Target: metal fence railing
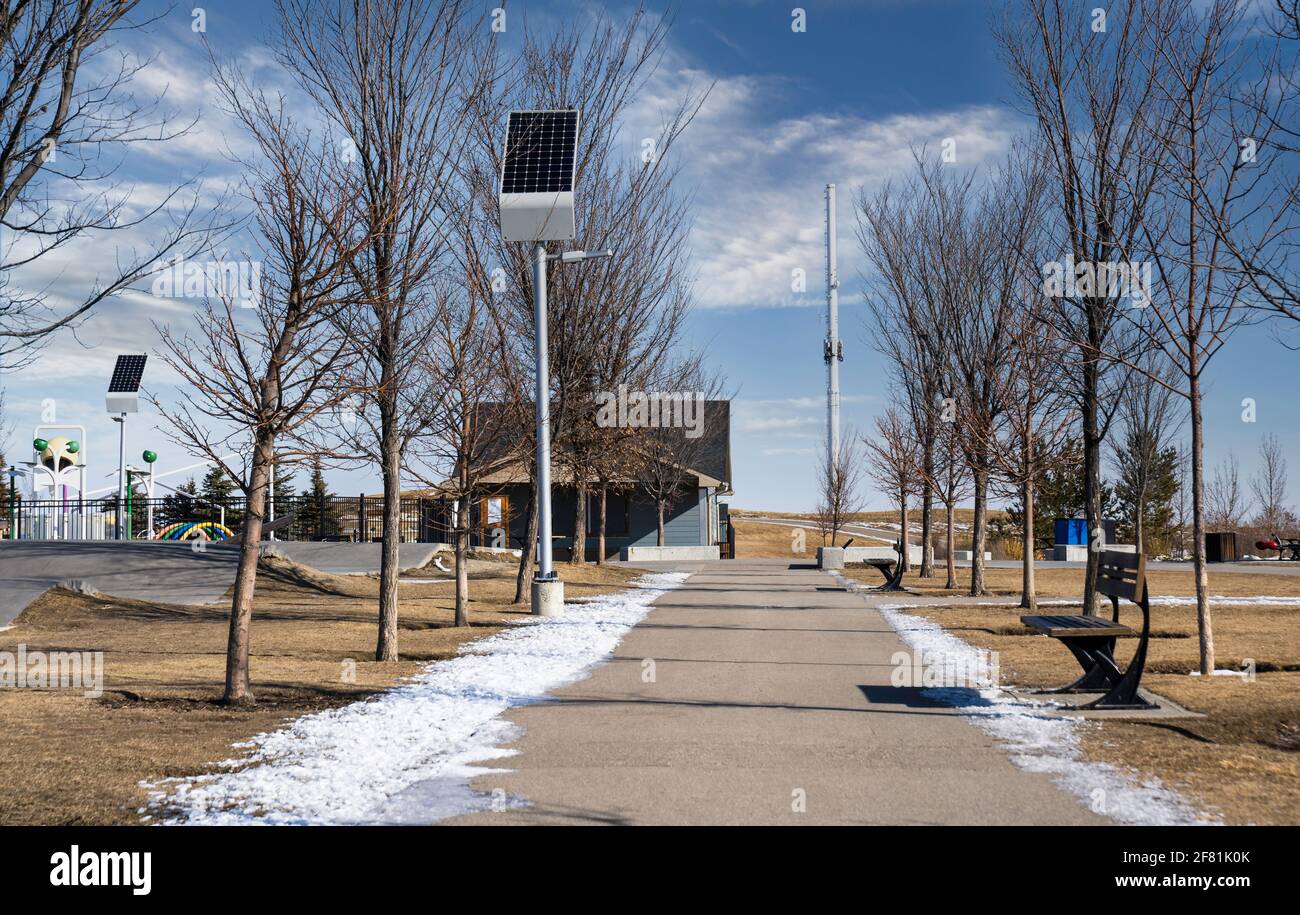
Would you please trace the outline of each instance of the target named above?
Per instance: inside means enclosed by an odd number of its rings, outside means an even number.
[[[383,498],[360,496],[295,497],[276,500],[273,510],[268,509],[266,539],[298,541],[323,540],[366,542],[382,540],[384,531]],[[209,500],[179,492],[159,499],[131,498],[127,526],[131,539],[222,539],[239,535],[248,506],[244,497]],[[101,540],[117,538],[118,512],[115,498],[89,500],[31,499],[14,496],[7,509],[8,539],[56,539]],[[449,540],[450,503],[433,498],[402,497],[397,528],[401,542],[445,542]]]

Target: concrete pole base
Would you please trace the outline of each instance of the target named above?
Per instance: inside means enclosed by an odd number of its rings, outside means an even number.
[[[557,579],[534,579],[531,584],[531,610],[533,615],[545,617],[558,615],[564,604],[564,591],[563,580]]]
[[[821,570],[839,570],[845,568],[845,552],[843,547],[819,547],[817,551],[818,565]]]

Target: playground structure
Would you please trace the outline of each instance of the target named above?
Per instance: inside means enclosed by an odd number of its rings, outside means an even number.
[[[191,540],[214,541],[223,541],[233,539],[236,534],[223,524],[211,521],[181,521],[167,525],[159,530],[152,538],[157,540],[180,541]]]
[[[10,468],[10,537],[16,539],[20,529],[31,539],[103,539],[110,517],[101,506],[87,500],[85,481],[87,453],[85,428],[79,425],[61,424],[43,424],[33,428],[33,460],[21,462],[26,471]],[[32,495],[38,497],[48,490],[49,497],[40,511],[25,510],[26,506],[18,500],[17,477],[21,471],[27,474]],[[74,497],[70,491],[73,487],[77,491]]]
[[[1257,541],[1255,545],[1260,551],[1267,551],[1274,550],[1278,551],[1277,560],[1300,561],[1300,538],[1282,538],[1275,534],[1270,539]]]

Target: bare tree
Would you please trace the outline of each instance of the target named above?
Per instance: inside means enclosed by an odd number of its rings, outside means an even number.
[[[841,528],[850,515],[862,511],[864,507],[861,485],[864,465],[855,432],[849,428],[840,444],[839,453],[830,461],[818,467],[819,500],[815,512],[817,523],[823,535],[823,542],[832,546],[836,545]]]
[[[1136,363],[1143,368],[1130,379],[1129,394],[1122,400],[1118,416],[1118,438],[1112,442],[1112,463],[1121,484],[1126,484],[1133,514],[1134,541],[1138,554],[1147,553],[1147,508],[1150,497],[1159,480],[1160,471],[1172,449],[1174,432],[1182,417],[1172,387],[1175,371],[1161,351],[1153,349]]]
[[[225,294],[218,303],[206,301],[194,335],[157,324],[165,361],[189,382],[176,405],[168,406],[153,398],[154,407],[182,440],[239,482],[247,498],[229,626],[224,701],[237,704],[253,702],[249,671],[250,622],[270,472],[277,455],[294,455],[280,446],[347,395],[333,383],[349,358],[352,342],[335,324],[336,313],[347,305],[353,292],[348,283],[348,263],[359,247],[342,247],[338,240],[351,237],[352,191],[326,136],[315,136],[297,125],[281,99],[273,102],[232,73],[218,71],[216,81],[225,103],[254,142],[261,157],[241,163],[246,175],[242,192],[252,210],[262,263],[260,288],[251,303]],[[232,449],[246,457],[246,467],[235,468],[226,458]]]
[[[942,164],[919,162],[918,174],[925,193],[922,198],[925,251],[920,273],[926,299],[934,310],[932,322],[948,356],[944,382],[951,396],[941,420],[952,418],[961,429],[959,443],[971,471],[975,505],[972,532],[971,595],[983,595],[990,487],[998,468],[998,442],[1013,396],[1013,348],[1025,309],[1022,301],[1033,292],[1026,288],[1024,257],[1035,231],[1042,173],[1032,152],[1018,147],[988,183],[976,186],[974,176],[953,176]]]
[[[1249,510],[1249,504],[1241,486],[1239,462],[1232,452],[1215,467],[1212,480],[1206,485],[1203,528],[1221,531],[1232,531],[1238,529]],[[1204,551],[1204,534],[1200,533],[1200,549]]]
[[[1237,94],[1248,62],[1240,40],[1244,8],[1233,0],[1216,0],[1203,10],[1187,3],[1177,4],[1160,37],[1144,50],[1156,63],[1151,111],[1160,118],[1152,127],[1161,145],[1153,190],[1127,255],[1155,263],[1155,286],[1149,307],[1130,308],[1125,318],[1141,332],[1145,346],[1161,348],[1181,376],[1176,389],[1189,408],[1193,541],[1201,672],[1207,676],[1214,670],[1214,648],[1205,553],[1203,386],[1206,369],[1248,314],[1239,304],[1248,279],[1238,267],[1231,240],[1253,232],[1254,208],[1248,205],[1264,176],[1241,145],[1242,136],[1267,144],[1273,128],[1260,108],[1238,103]],[[1149,378],[1164,384],[1159,373],[1145,372]],[[1142,372],[1144,366],[1129,359],[1126,364]]]
[[[934,490],[945,510],[945,555],[946,579],[945,588],[954,589],[958,588],[955,559],[955,511],[958,504],[973,495],[971,475],[958,443],[959,430],[955,423],[945,423],[940,426],[940,433],[936,443],[934,467]]]
[[[936,449],[940,433],[941,394],[948,354],[942,351],[946,339],[933,331],[934,309],[926,304],[924,284],[918,282],[918,261],[923,249],[918,243],[919,217],[917,210],[920,190],[914,182],[897,189],[890,183],[874,196],[862,192],[857,199],[859,241],[874,271],[874,280],[866,286],[871,318],[866,331],[871,344],[888,359],[893,383],[902,394],[910,418],[918,436],[920,448],[922,555],[920,578],[933,577],[933,506],[937,480]]]
[[[875,419],[875,429],[863,439],[869,463],[869,475],[889,496],[899,508],[900,526],[900,562],[906,572],[910,567],[908,548],[910,544],[909,499],[921,488],[918,470],[921,460],[920,444],[908,420],[901,415],[897,408],[891,406]]]
[[[359,289],[360,304],[341,319],[348,332],[364,345],[357,378],[345,382],[366,391],[367,409],[360,415],[373,434],[349,443],[362,446],[356,456],[379,463],[383,480],[383,523],[376,660],[398,660],[398,555],[404,452],[412,440],[425,432],[430,413],[410,395],[419,386],[407,384],[432,331],[436,280],[454,262],[448,249],[472,113],[486,89],[493,60],[486,44],[489,34],[466,0],[432,0],[415,4],[404,0],[276,0],[280,28],[286,40],[279,59],[331,122],[341,138],[340,158],[350,163],[361,190],[357,231],[369,240],[360,257],[351,262],[352,280]]]
[[[502,444],[517,443],[513,411],[504,407],[501,326],[494,321],[489,306],[490,280],[480,271],[467,277],[463,290],[448,282],[441,290],[435,318],[435,329],[426,352],[419,354],[423,384],[417,385],[428,408],[427,434],[414,439],[410,448],[418,466],[451,467],[450,475],[439,484],[439,496],[453,500],[456,507],[454,541],[456,587],[454,619],[456,627],[469,625],[468,553],[473,499],[492,497],[491,488],[485,485],[485,476],[500,459],[509,459],[519,452],[502,451]],[[502,529],[509,531],[509,515],[499,518]],[[476,243],[472,233],[466,232],[466,246]],[[468,263],[480,262],[472,252],[465,258]],[[480,517],[480,524],[486,529],[488,519]]]
[[[1023,306],[1012,319],[1013,335],[1004,431],[993,453],[1005,485],[1019,496],[1022,507],[1022,608],[1037,609],[1036,585],[1035,502],[1038,484],[1047,473],[1058,466],[1068,440],[1074,435],[1078,417],[1066,392],[1064,373],[1067,345],[1060,338],[1049,316],[1052,306],[1037,286],[1024,276],[1020,285]],[[1019,257],[1024,264],[1026,251]]]
[[[191,125],[174,126],[154,102],[138,102],[131,90],[132,79],[148,62],[133,59],[115,46],[113,36],[150,25],[150,19],[132,19],[138,0],[39,0],[0,7],[0,234],[7,236],[0,250],[0,364],[21,365],[33,358],[40,344],[61,328],[74,326],[98,304],[114,298],[154,270],[168,256],[195,254],[210,242],[210,228],[200,228],[194,218],[197,196],[181,201],[182,184],[157,202],[137,211],[131,191],[112,180],[123,152],[136,144],[165,142],[185,132]],[[111,273],[95,277],[88,292],[69,302],[23,286],[9,275],[61,249],[100,247],[109,233],[147,226],[155,227],[149,252],[121,252]]]
[[[1118,0],[1090,12],[1067,0],[1023,0],[1001,17],[997,35],[1020,96],[1037,126],[1053,188],[1052,230],[1075,265],[1091,269],[1120,262],[1135,246],[1165,150],[1154,119],[1163,42],[1175,0]],[[1077,374],[1073,391],[1080,409],[1084,459],[1086,517],[1090,531],[1099,531],[1102,521],[1102,448],[1127,372],[1099,353],[1130,353],[1133,337],[1110,297],[1082,284],[1055,297],[1055,324],[1076,349]],[[1084,612],[1095,614],[1099,552],[1089,550],[1084,593]]]
[[[1258,299],[1247,304],[1265,314],[1278,318],[1285,327],[1277,338],[1290,349],[1300,349],[1284,332],[1300,324],[1300,271],[1296,254],[1300,244],[1300,174],[1296,168],[1300,152],[1300,0],[1273,0],[1271,31],[1275,43],[1263,51],[1263,72],[1252,80],[1242,80],[1241,102],[1266,123],[1273,139],[1268,144],[1253,136],[1242,137],[1243,148],[1256,158],[1258,173],[1267,176],[1253,202],[1254,215],[1251,231],[1244,236],[1231,232],[1224,233],[1223,241],[1240,262]]]
[[[1296,516],[1286,503],[1288,479],[1288,463],[1281,444],[1276,435],[1268,434],[1261,439],[1258,470],[1249,480],[1250,489],[1258,506],[1255,523],[1274,535],[1296,524]]]

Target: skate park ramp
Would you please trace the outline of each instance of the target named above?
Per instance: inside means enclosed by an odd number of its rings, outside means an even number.
[[[94,541],[0,541],[0,627],[6,626],[41,593],[61,583],[80,581],[88,588],[107,595],[150,601],[187,604],[205,604],[219,602],[234,580],[238,556],[237,545],[210,544],[198,551],[190,543]],[[292,560],[333,574],[362,574],[379,571],[380,543],[277,542],[265,545]],[[439,549],[441,545],[408,543],[399,547],[399,566],[404,569],[425,565]]]

